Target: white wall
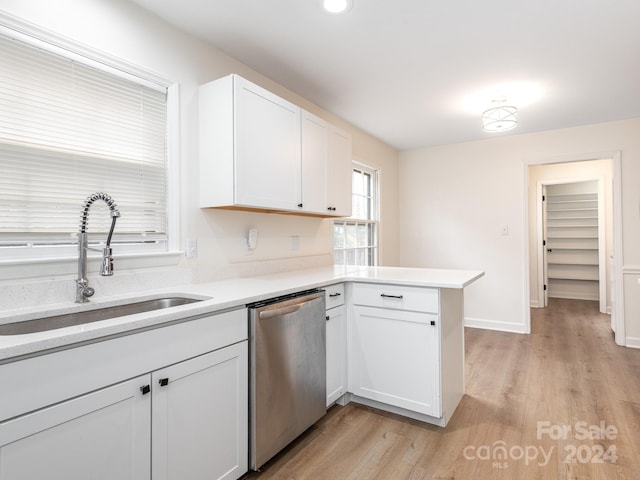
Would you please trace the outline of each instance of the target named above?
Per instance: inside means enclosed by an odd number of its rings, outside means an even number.
[[[156,73],[180,84],[180,245],[183,249],[185,239],[197,239],[199,255],[195,260],[182,260],[179,270],[192,272],[196,280],[216,279],[239,275],[328,264],[332,262],[332,221],[298,216],[211,210],[202,210],[197,207],[198,170],[198,85],[231,73],[237,73],[339,126],[353,135],[353,156],[382,171],[384,203],[383,210],[384,219],[382,264],[397,264],[397,151],[265,77],[213,47],[183,33],[136,6],[124,0],[0,0],[0,10],[75,41]],[[118,294],[118,288],[128,291],[137,287],[143,270],[129,272],[137,275],[135,285],[125,281],[124,271],[116,272],[116,281],[109,281],[112,294]],[[250,256],[244,246],[244,235],[249,226],[259,229],[258,247]],[[162,275],[169,283],[171,277],[186,278],[178,272],[163,271]],[[291,250],[291,236],[300,236],[300,250]],[[72,276],[66,275],[63,280],[72,286]],[[152,272],[154,282],[159,282],[157,272]],[[44,278],[42,285],[48,286],[50,279]]]
[[[494,142],[488,141],[401,152],[400,159],[400,265],[407,266],[485,270],[485,276],[465,290],[465,317],[468,325],[478,325],[510,331],[524,331],[523,314],[524,307],[522,246],[524,240],[522,163],[501,150]],[[509,235],[501,235],[502,225],[508,225]]]
[[[525,332],[529,298],[528,283],[528,259],[526,255],[527,229],[525,217],[527,190],[526,177],[527,165],[541,162],[599,158],[617,151],[621,152],[624,287],[627,344],[640,346],[640,255],[640,187],[640,118],[630,120],[529,134],[497,137],[481,141],[401,152],[399,180],[400,190],[400,264],[407,266],[472,268],[486,270],[486,276],[465,290],[465,314],[468,324]],[[499,235],[503,224],[509,225],[509,236]]]

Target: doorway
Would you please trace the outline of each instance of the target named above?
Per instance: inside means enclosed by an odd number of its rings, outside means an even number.
[[[585,155],[588,160],[575,160],[571,159],[531,162],[527,164],[528,205],[527,210],[527,225],[529,237],[527,252],[529,262],[529,288],[530,308],[545,308],[545,290],[544,253],[562,253],[543,250],[542,218],[543,212],[541,200],[543,185],[555,185],[594,181],[598,182],[598,197],[605,200],[598,204],[598,254],[597,268],[598,298],[602,313],[612,313],[611,320],[617,343],[624,346],[624,312],[615,310],[615,305],[622,305],[622,292],[617,289],[613,293],[612,282],[613,273],[617,278],[619,272],[614,272],[613,265],[617,265],[621,258],[612,257],[615,251],[621,252],[621,224],[620,157],[618,153],[593,157]],[[595,220],[585,221],[574,219],[577,231]],[[594,278],[594,267],[582,267],[585,272],[590,269],[589,278]],[[593,250],[585,263],[593,263]],[[594,289],[592,284],[588,297],[592,300]],[[569,254],[584,258],[580,252],[573,252]],[[591,236],[586,229],[581,231],[583,236]],[[558,264],[568,262],[565,256]],[[553,266],[556,271],[565,268]],[[604,238],[604,246],[599,242]],[[580,250],[578,247],[570,250]],[[579,262],[577,257],[573,262]]]

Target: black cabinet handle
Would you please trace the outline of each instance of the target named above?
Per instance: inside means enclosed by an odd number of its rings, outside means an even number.
[[[436,324],[437,323],[433,320],[431,320],[430,323],[430,325],[435,326]]]
[[[164,386],[168,385],[169,381],[169,379],[167,378],[160,378],[158,382],[160,386]]]
[[[303,206],[303,203],[299,203],[298,206],[300,208],[304,207]]]
[[[325,317],[327,322],[328,321],[330,320],[330,316],[326,315],[328,316]]]
[[[381,297],[389,298],[402,299],[403,297],[403,295],[392,295],[384,294],[385,293],[381,294]]]
[[[148,394],[151,390],[150,385],[145,385],[141,387],[140,388],[141,393],[142,391],[142,395],[144,395]]]
[[[337,297],[341,296],[341,293],[332,293],[334,294],[330,294],[329,297],[334,298],[332,297]]]

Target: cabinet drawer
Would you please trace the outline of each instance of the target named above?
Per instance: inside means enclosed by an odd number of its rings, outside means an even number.
[[[439,313],[439,300],[438,289],[392,285],[388,285],[356,283],[353,286],[353,304],[421,312]]]
[[[337,284],[328,286],[324,288],[325,292],[326,300],[326,308],[327,310],[334,307],[339,306],[344,304],[344,284],[340,283],[342,284]]]

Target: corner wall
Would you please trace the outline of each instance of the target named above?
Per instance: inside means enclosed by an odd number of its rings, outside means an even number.
[[[640,190],[637,183],[640,175],[640,118],[628,120],[527,134],[496,137],[482,141],[400,152],[399,195],[401,240],[400,245],[400,265],[407,266],[480,269],[486,272],[485,276],[465,290],[465,317],[468,325],[511,331],[526,332],[529,307],[528,259],[525,254],[528,237],[525,213],[527,192],[526,173],[528,165],[545,162],[579,159],[604,158],[603,154],[621,151],[622,220],[623,224],[622,251],[615,254],[622,257],[625,297],[626,343],[640,345],[640,285],[638,281],[640,269]],[[503,224],[508,226],[509,235],[501,235]]]
[[[111,295],[138,291],[148,285],[170,284],[190,278],[201,281],[222,279],[240,275],[265,273],[332,264],[333,240],[332,220],[286,215],[212,210],[198,208],[198,85],[232,73],[237,73],[352,133],[354,157],[382,171],[382,188],[384,197],[381,264],[392,265],[397,263],[397,164],[398,152],[390,147],[209,45],[176,29],[131,2],[123,0],[0,0],[0,10],[42,28],[155,73],[179,84],[180,94],[179,197],[178,214],[180,221],[179,249],[183,249],[187,239],[197,239],[198,256],[193,260],[182,259],[177,268],[149,269],[142,268],[116,272],[116,282],[108,282]],[[67,274],[28,280],[39,289],[58,292],[72,290],[74,276]],[[259,230],[258,248],[252,252],[247,251],[244,238],[250,226]],[[8,286],[16,296],[21,297],[21,288],[10,282]],[[32,297],[25,295],[16,305],[25,307]],[[299,236],[299,248],[293,250],[291,236]],[[67,296],[55,293],[54,298],[65,302]],[[101,286],[98,276],[90,278]],[[96,298],[105,293],[104,289],[96,293]],[[64,285],[53,285],[54,281]]]

